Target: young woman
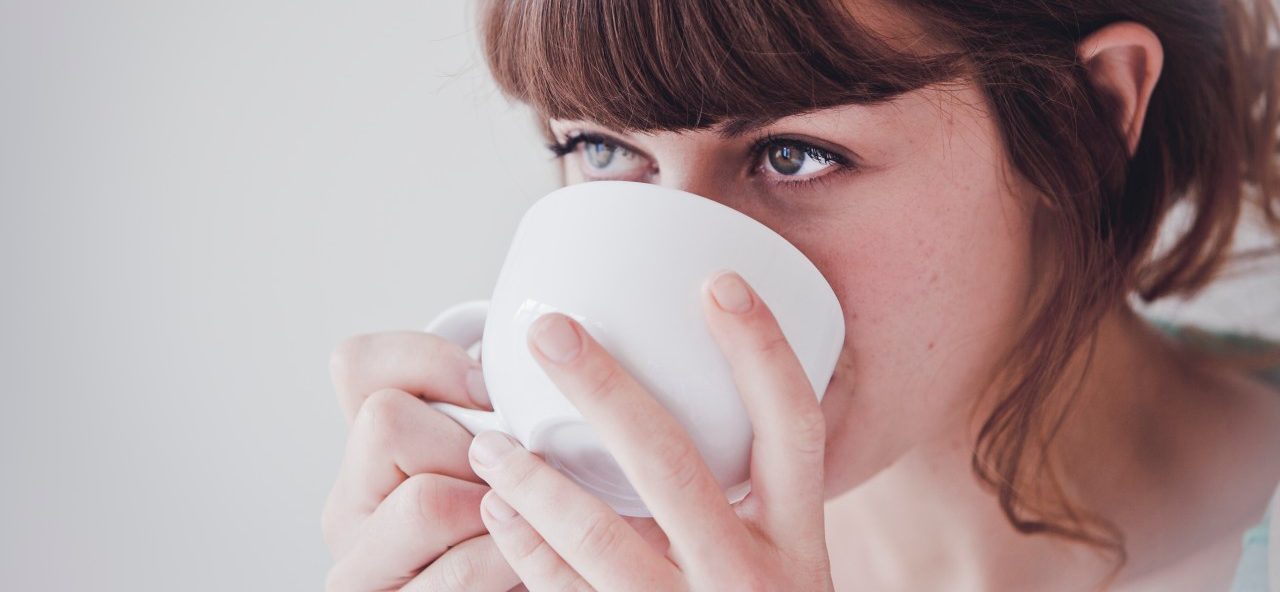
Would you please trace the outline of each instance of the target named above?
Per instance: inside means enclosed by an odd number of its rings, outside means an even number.
[[[702,297],[708,323],[730,363],[755,430],[751,494],[737,505],[726,503],[680,427],[581,327],[563,315],[546,315],[530,331],[530,352],[608,443],[656,518],[624,520],[508,439],[491,432],[473,438],[423,400],[487,407],[476,360],[433,335],[407,332],[358,336],[340,345],[333,358],[333,377],[352,427],[348,451],[324,514],[325,535],[337,559],[328,579],[330,589],[491,590],[805,590],[1214,591],[1267,589],[1267,529],[1280,472],[1280,374],[1264,343],[1218,350],[1135,314],[1129,301],[1193,293],[1222,269],[1237,219],[1258,214],[1280,228],[1276,160],[1280,58],[1265,44],[1278,27],[1270,0],[1025,1],[505,0],[480,5],[486,57],[501,89],[538,113],[568,183],[616,178],[680,188],[738,209],[774,229],[802,250],[833,285],[846,315],[847,341],[836,373],[819,406],[764,302],[733,273],[709,278]],[[1154,249],[1157,227],[1180,204],[1189,221],[1169,248]]]

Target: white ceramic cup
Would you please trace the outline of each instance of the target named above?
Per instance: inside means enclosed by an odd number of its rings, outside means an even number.
[[[768,305],[800,361],[819,401],[828,385],[844,340],[843,312],[832,288],[811,261],[780,235],[754,219],[711,199],[651,184],[619,181],[598,181],[559,188],[532,205],[519,224],[490,299],[460,303],[442,312],[426,329],[465,348],[477,349],[494,412],[482,411],[436,402],[430,404],[475,434],[492,428],[510,435],[624,516],[650,516],[647,508],[591,427],[546,375],[528,349],[527,332],[533,320],[553,310],[574,318],[685,427],[731,504],[749,492],[749,464],[752,429],[733,380],[730,367],[709,330],[700,300],[701,284],[719,270],[732,269],[742,276]]]

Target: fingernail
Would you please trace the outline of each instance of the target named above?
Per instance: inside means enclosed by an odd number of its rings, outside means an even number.
[[[485,496],[485,503],[486,509],[492,517],[500,521],[505,521],[510,519],[516,515],[515,510],[495,493]]]
[[[581,341],[577,333],[564,316],[559,314],[548,314],[549,318],[540,322],[535,329],[534,339],[535,345],[543,355],[555,362],[561,364],[569,362],[577,356],[581,349]]]
[[[491,407],[491,404],[485,383],[482,370],[478,368],[472,368],[467,371],[465,381],[465,386],[469,396],[473,402],[482,407]]]
[[[737,273],[730,271],[722,271],[714,277],[711,286],[711,292],[719,307],[728,312],[741,314],[748,311],[752,304],[752,299],[745,283]]]
[[[480,465],[486,467],[491,467],[497,464],[503,456],[514,450],[515,444],[509,436],[497,431],[492,430],[483,432],[475,437],[470,447],[470,453],[473,459]]]

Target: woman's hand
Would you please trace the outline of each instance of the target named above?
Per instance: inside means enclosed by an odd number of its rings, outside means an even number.
[[[470,470],[466,454],[473,437],[453,420],[430,408],[422,398],[476,408],[488,407],[470,400],[466,386],[467,371],[480,366],[461,348],[434,335],[415,331],[364,335],[344,342],[332,355],[332,377],[351,430],[342,465],[323,512],[323,533],[336,561],[327,578],[328,590],[506,591],[517,585],[519,580],[498,551],[480,519],[480,499],[489,488]]]
[[[671,542],[668,553],[657,552],[612,509],[499,431],[480,434],[470,448],[472,468],[494,489],[483,496],[483,521],[502,553],[530,590],[776,590],[803,591],[832,589],[823,520],[824,417],[804,371],[770,311],[737,274],[719,274],[702,291],[709,328],[729,362],[755,434],[750,458],[752,490],[740,503],[730,506],[683,427],[578,324],[562,314],[547,313],[530,328],[530,349],[547,374],[594,427]]]

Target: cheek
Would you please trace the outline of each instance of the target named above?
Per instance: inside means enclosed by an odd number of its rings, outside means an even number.
[[[1028,284],[1027,235],[1020,227],[1010,228],[999,207],[1000,194],[982,192],[987,187],[975,185],[972,193],[959,187],[922,198],[916,192],[918,206],[888,212],[879,226],[862,228],[861,238],[839,253],[833,265],[844,271],[837,281],[850,326],[848,345],[856,349],[865,384],[878,390],[891,387],[905,396],[891,402],[922,414],[958,381],[971,384],[977,376],[938,375],[944,362],[976,371],[993,350],[1005,344],[1003,338],[1025,302]]]
[[[955,434],[953,421],[966,416],[969,406],[1012,339],[1031,285],[1029,219],[1016,196],[1006,188],[998,169],[978,153],[965,158],[921,159],[919,166],[902,166],[874,187],[868,182],[866,206],[824,235],[809,235],[806,249],[838,293],[847,319],[846,345],[839,373],[824,401],[831,441],[830,456],[838,457],[844,477],[857,480],[854,474],[872,472],[912,445],[941,434]]]

